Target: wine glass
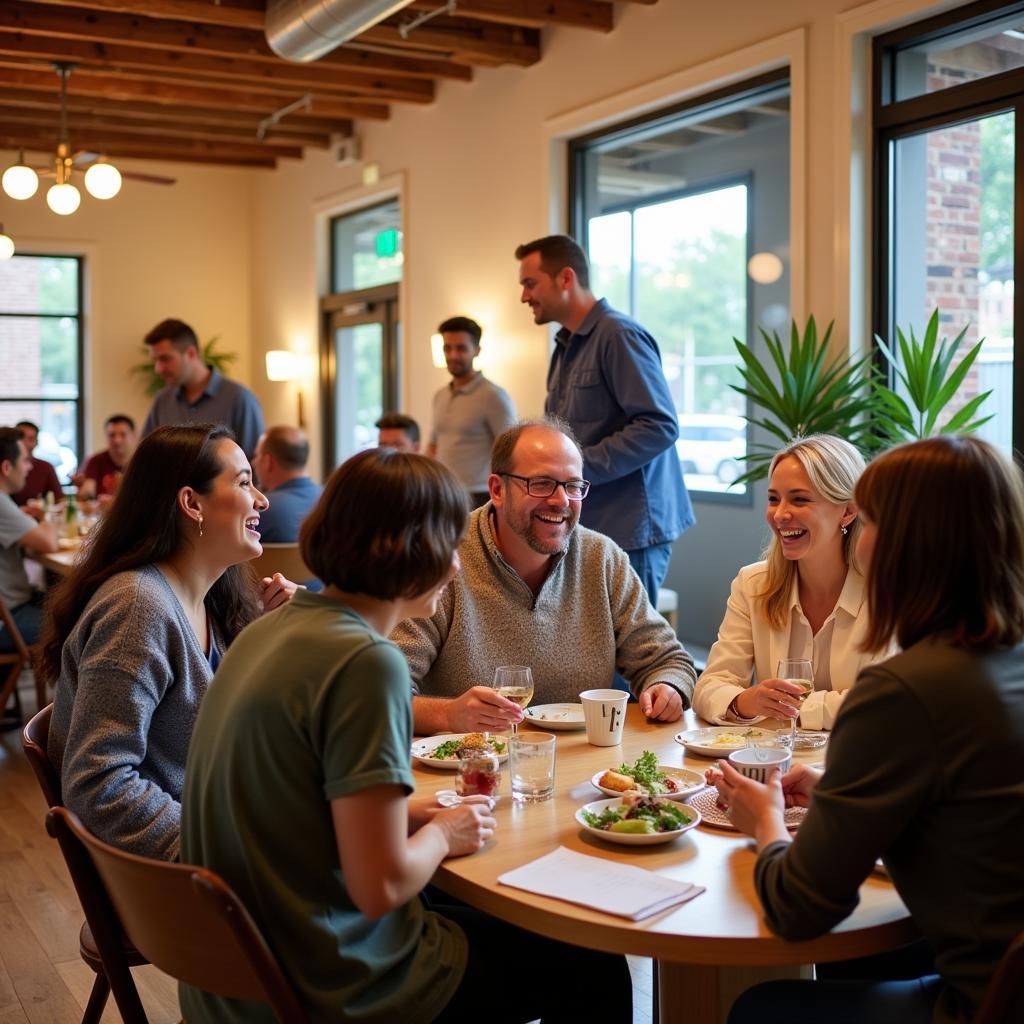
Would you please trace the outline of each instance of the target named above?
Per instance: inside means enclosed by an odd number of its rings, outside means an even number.
[[[810,659],[780,659],[776,677],[802,687],[802,692],[796,696],[801,705],[814,690],[813,671]],[[796,718],[792,718],[790,722],[789,736],[791,749],[795,746],[796,726]]]
[[[520,708],[525,709],[532,699],[534,694],[534,685],[531,668],[527,666],[512,665],[496,667],[492,688],[501,696],[517,704]],[[512,727],[513,736],[517,733],[517,725],[513,722]]]

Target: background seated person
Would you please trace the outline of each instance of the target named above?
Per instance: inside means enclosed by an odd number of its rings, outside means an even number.
[[[134,420],[125,414],[114,414],[105,421],[107,448],[88,457],[83,467],[72,479],[78,489],[78,498],[86,500],[99,499],[101,504],[108,504],[116,492],[128,462],[134,451],[137,443]]]
[[[26,644],[35,644],[39,637],[43,620],[42,595],[34,591],[26,574],[22,548],[39,553],[53,553],[59,549],[57,527],[52,523],[38,522],[15,505],[12,495],[21,489],[31,467],[27,444],[22,438],[22,430],[3,426],[0,430],[0,596],[8,608]],[[0,623],[0,652],[13,652],[16,645],[7,631]]]
[[[410,768],[410,686],[406,661],[386,636],[405,615],[429,615],[458,566],[457,545],[466,520],[466,498],[456,479],[435,460],[382,448],[359,453],[336,470],[301,533],[302,557],[327,585],[321,595],[301,591],[290,605],[245,629],[228,653],[199,715],[190,752],[183,808],[183,859],[219,871],[253,913],[314,1021],[442,1021],[460,1024],[485,1017],[493,1021],[572,1020],[579,988],[565,979],[601,978],[601,1009],[587,1018],[618,1023],[630,1020],[630,984],[624,958],[570,947],[512,928],[464,905],[431,913],[418,896],[443,858],[472,853],[492,837],[495,824],[486,797],[444,810],[429,800],[408,799],[415,785]],[[264,1020],[263,1009],[182,986],[182,1010],[190,1022]],[[496,1004],[494,965],[511,956],[530,965],[531,985],[505,985]]]
[[[496,666],[526,661],[532,667],[535,686],[534,703],[575,702],[583,689],[610,686],[616,668],[626,677],[648,718],[675,722],[690,703],[695,679],[693,663],[664,619],[651,607],[646,593],[625,552],[605,536],[578,526],[581,503],[589,486],[582,478],[582,454],[566,423],[550,418],[520,423],[499,436],[493,448],[489,483],[491,503],[471,513],[468,532],[459,549],[463,572],[447,589],[434,616],[406,621],[391,635],[408,659],[414,688],[413,713],[417,733],[500,730],[522,719],[521,709],[489,688]]]
[[[15,425],[20,431],[25,442],[29,458],[29,470],[21,487],[12,497],[17,506],[25,506],[30,498],[45,498],[48,493],[52,493],[56,502],[62,501],[63,492],[54,465],[45,459],[37,458],[33,454],[38,444],[39,428],[34,422],[22,420]],[[37,515],[31,508],[28,514]]]
[[[701,718],[719,724],[754,721],[764,717],[793,720],[799,715],[803,728],[828,729],[861,668],[882,656],[863,651],[862,645],[868,624],[864,580],[855,560],[855,544],[860,528],[852,493],[865,464],[859,452],[846,441],[830,435],[812,435],[794,442],[777,453],[771,462],[766,517],[772,535],[762,561],[742,568],[733,582],[724,619],[694,694],[694,708]],[[801,708],[796,696],[801,688],[777,677],[780,659],[804,658],[812,662],[815,688]]]
[[[322,489],[306,473],[310,447],[305,433],[297,427],[278,425],[271,428],[259,438],[253,460],[253,467],[259,484],[271,504],[260,516],[260,538],[263,543],[295,543],[298,539],[300,526],[319,498]]]
[[[930,950],[939,974],[905,981],[780,982],[756,987],[739,997],[729,1024],[896,1021],[906,1024],[969,1022],[1003,953],[1024,926],[1024,540],[1024,489],[1019,470],[990,445],[974,438],[943,436],[895,448],[872,461],[857,486],[856,497],[863,524],[858,553],[867,579],[869,621],[864,643],[877,650],[896,640],[903,652],[862,672],[834,725],[824,775],[800,764],[781,779],[775,771],[767,786],[745,779],[723,761],[719,787],[737,827],[754,835],[759,850],[754,879],[769,927],[786,939],[799,940],[826,933],[856,907],[859,888],[880,856]],[[783,806],[810,807],[795,838],[784,828]]]
[[[53,591],[40,671],[56,687],[48,753],[60,775],[64,802],[92,832],[118,848],[154,858],[174,859],[178,853],[181,797],[188,747],[197,711],[225,648],[260,611],[260,599],[268,609],[286,600],[295,587],[278,574],[261,584],[244,564],[261,553],[257,523],[268,501],[252,484],[250,464],[227,428],[203,423],[157,428],[143,440],[127,468],[117,499],[89,536],[84,559]]]
[[[416,453],[420,451],[421,445],[421,432],[418,424],[412,417],[396,412],[390,412],[380,417],[375,425],[378,430],[378,445],[406,452]]]

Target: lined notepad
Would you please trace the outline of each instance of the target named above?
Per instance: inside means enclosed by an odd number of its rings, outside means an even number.
[[[498,877],[499,884],[562,900],[635,921],[643,920],[675,905],[686,902],[705,891],[704,887],[674,880],[635,866],[610,861],[578,853],[561,846],[550,853]]]

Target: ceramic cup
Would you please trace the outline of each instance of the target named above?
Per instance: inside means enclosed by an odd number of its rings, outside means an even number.
[[[615,746],[621,743],[628,694],[623,691],[612,689],[593,689],[581,692],[579,696],[584,712],[588,742],[600,746]]]
[[[728,761],[741,774],[757,782],[765,783],[771,770],[778,768],[784,775],[791,766],[791,754],[787,749],[764,747],[748,747],[739,749],[729,755]]]

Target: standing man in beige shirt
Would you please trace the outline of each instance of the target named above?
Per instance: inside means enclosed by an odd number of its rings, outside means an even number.
[[[463,315],[444,320],[438,329],[442,336],[446,364],[452,380],[435,394],[433,401],[433,420],[427,453],[440,461],[455,474],[469,493],[475,508],[488,501],[488,482],[491,448],[495,439],[516,421],[515,409],[507,392],[487,379],[473,364],[480,352],[481,326],[475,321]]]

